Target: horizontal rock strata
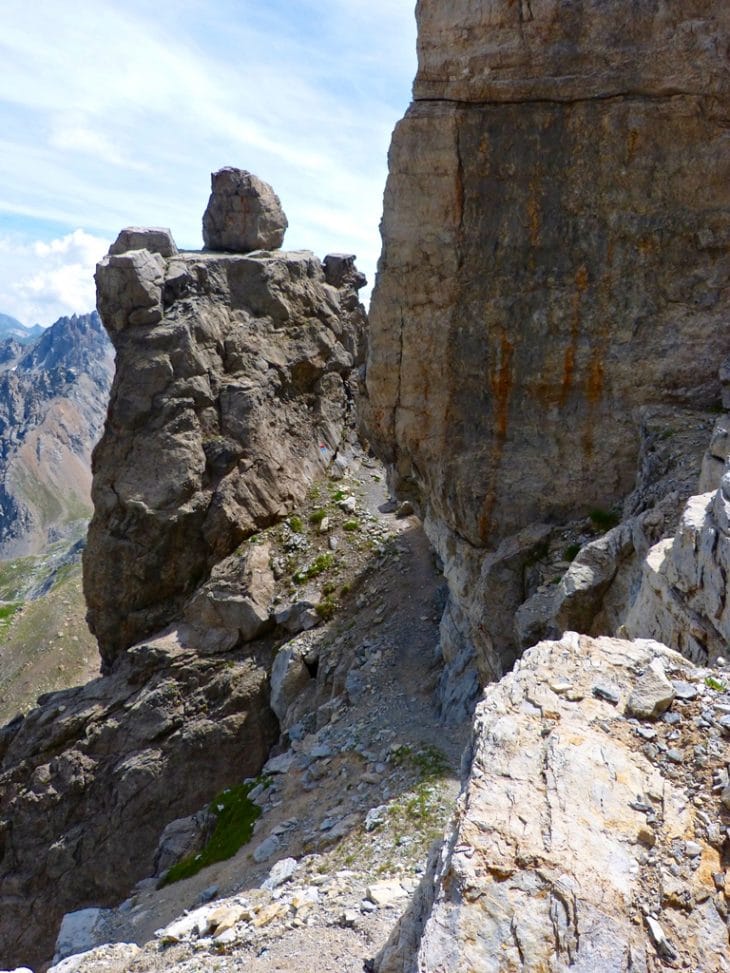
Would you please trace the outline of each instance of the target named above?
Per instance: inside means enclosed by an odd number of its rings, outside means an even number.
[[[373,442],[392,467],[396,488],[419,502],[435,545],[452,574],[452,623],[475,646],[483,678],[498,675],[514,656],[515,642],[502,634],[526,591],[518,580],[509,599],[491,609],[480,599],[468,600],[484,571],[519,575],[535,550],[534,525],[560,523],[618,503],[633,487],[640,447],[639,409],[649,406],[716,408],[720,398],[717,368],[728,355],[727,242],[730,237],[730,158],[726,152],[729,79],[726,57],[730,16],[724,8],[671,2],[658,8],[625,3],[535,3],[489,0],[444,4],[423,0],[419,5],[419,67],[414,102],[393,136],[383,224],[383,251],[371,309],[367,428]],[[509,539],[504,572],[497,551]],[[462,548],[473,565],[467,575]]]

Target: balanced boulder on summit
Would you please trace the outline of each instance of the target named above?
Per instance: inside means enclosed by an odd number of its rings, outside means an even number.
[[[203,237],[206,249],[245,253],[260,250],[272,250],[281,248],[288,222],[278,197],[270,185],[248,171],[226,166],[211,175],[212,192],[203,219]]]

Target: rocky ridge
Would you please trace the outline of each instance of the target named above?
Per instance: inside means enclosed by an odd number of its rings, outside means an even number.
[[[81,533],[91,512],[91,452],[102,430],[113,367],[111,348],[97,313],[60,319],[30,344],[21,344],[13,337],[4,340],[0,353],[0,551],[4,558],[39,553],[59,538]]]
[[[98,637],[106,676],[81,688],[43,697],[38,708],[4,727],[0,787],[2,835],[0,955],[41,964],[50,957],[61,915],[79,906],[117,903],[148,870],[165,823],[196,811],[216,792],[258,772],[277,733],[277,720],[269,706],[268,676],[275,648],[285,631],[277,620],[291,582],[282,593],[254,535],[288,513],[335,458],[346,433],[361,355],[364,314],[356,295],[364,280],[348,255],[330,255],[323,264],[310,253],[179,253],[168,231],[124,230],[97,271],[99,309],[118,356],[104,436],[94,454],[94,515],[84,556],[84,579],[90,623]],[[310,605],[288,636],[320,620]],[[31,925],[20,918],[29,907],[37,920]]]

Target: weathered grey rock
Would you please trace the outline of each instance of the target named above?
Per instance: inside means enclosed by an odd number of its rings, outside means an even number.
[[[63,913],[122,900],[139,880],[153,874],[161,831],[170,820],[199,811],[219,790],[239,783],[242,775],[257,774],[277,735],[276,719],[269,709],[267,673],[244,647],[224,659],[202,657],[177,631],[131,648],[119,662],[113,674],[76,689],[50,695],[24,719],[8,725],[0,738],[0,820],[3,824],[0,869],[0,956],[36,964],[49,959]],[[25,922],[29,909],[34,913],[34,923]]]
[[[312,676],[306,664],[305,657],[308,650],[306,646],[293,642],[281,648],[273,662],[270,678],[271,690],[270,705],[283,727],[287,725],[287,713],[302,691],[312,683]]]
[[[641,586],[627,616],[626,629],[631,635],[659,638],[701,664],[714,662],[726,652],[730,634],[730,606],[727,595],[730,572],[730,475],[726,474],[715,492],[692,497],[687,504],[676,536],[660,542],[650,550],[645,560]]]
[[[107,924],[111,910],[96,908],[89,908],[65,914],[63,918],[56,943],[56,951],[52,962],[57,963],[70,956],[88,951],[94,947],[103,944],[108,938]]]
[[[717,419],[708,449],[703,459],[702,471],[698,486],[697,493],[703,493],[718,490],[720,482],[730,458],[730,414],[725,414]]]
[[[253,851],[253,859],[258,863],[262,863],[270,858],[281,849],[281,840],[275,835],[270,835],[259,844]]]
[[[162,877],[174,865],[182,859],[192,855],[201,850],[210,836],[215,825],[216,817],[209,810],[205,809],[187,817],[176,819],[167,824],[161,834],[153,865],[155,876]]]
[[[393,136],[382,226],[383,252],[372,302],[365,425],[370,441],[391,467],[394,487],[403,499],[415,499],[448,572],[465,541],[474,551],[465,600],[450,581],[453,599],[459,601],[482,669],[497,675],[514,655],[514,637],[503,651],[501,632],[517,606],[471,599],[480,582],[481,557],[492,557],[504,539],[537,522],[557,524],[619,503],[634,486],[638,458],[642,407],[715,409],[720,396],[717,368],[728,356],[727,294],[721,291],[730,227],[730,159],[723,145],[729,86],[726,60],[730,15],[724,8],[687,8],[675,0],[656,9],[621,1],[583,5],[579,16],[567,0],[533,4],[503,0],[423,0],[419,5],[419,68],[412,105]]]
[[[129,943],[118,943],[104,945],[83,953],[70,957],[51,967],[47,973],[101,973],[126,973],[129,964],[140,953],[140,949],[137,945]]]
[[[628,699],[626,709],[627,714],[642,719],[656,719],[669,708],[676,694],[672,683],[667,679],[662,664],[657,660],[653,660],[634,686]]]
[[[288,223],[278,197],[269,185],[248,171],[230,167],[226,167],[210,175],[212,192],[203,219],[203,237],[206,248],[211,250],[244,253],[260,250],[273,250],[281,248]]]
[[[295,873],[298,867],[296,859],[292,858],[286,858],[277,862],[272,868],[267,879],[263,882],[261,887],[272,891],[288,881]]]
[[[128,227],[120,231],[117,238],[109,249],[109,253],[114,255],[124,253],[131,250],[146,250],[152,253],[156,253],[167,259],[179,253],[169,228]]]
[[[212,569],[236,550],[245,538],[272,523],[301,501],[312,478],[327,466],[339,445],[353,393],[350,376],[363,355],[364,313],[354,288],[362,283],[351,273],[340,291],[326,283],[322,264],[309,252],[246,256],[181,252],[168,260],[142,249],[107,257],[97,267],[98,304],[117,351],[117,369],[105,433],[94,454],[94,514],[84,558],[84,582],[90,621],[106,667],[129,645],[179,616],[194,591],[209,580],[190,612],[212,628],[207,649],[217,652],[258,633],[270,614],[263,574],[253,597],[246,577],[236,600],[236,562],[227,562],[212,576]]]
[[[226,651],[232,644],[249,642],[261,635],[271,624],[271,613],[274,588],[274,578],[270,565],[271,547],[266,541],[245,545],[213,568],[208,582],[200,588],[185,609],[183,618],[195,630],[201,651]]]
[[[656,642],[594,639],[568,632],[560,642],[544,642],[527,651],[513,672],[487,690],[475,713],[472,771],[457,804],[456,821],[433,860],[412,907],[374,964],[379,973],[438,973],[445,970],[496,973],[519,970],[592,971],[610,973],[657,969],[657,939],[643,921],[642,910],[650,903],[654,869],[646,855],[647,812],[662,812],[654,853],[671,857],[675,847],[685,847],[687,835],[705,833],[684,787],[645,758],[630,722],[590,692],[597,673],[627,696],[635,684],[635,669],[646,669],[657,661],[666,666],[689,665],[682,657]],[[683,885],[694,902],[707,904],[690,911],[662,910],[658,922],[683,969],[726,969],[728,928],[709,896],[714,895],[713,869],[720,853],[707,841],[697,838],[704,866],[688,873]],[[548,687],[566,683],[572,687],[571,698]]]

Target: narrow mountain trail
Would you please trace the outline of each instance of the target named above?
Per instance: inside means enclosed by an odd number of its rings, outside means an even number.
[[[97,939],[142,946],[105,947],[58,969],[80,971],[252,971],[318,970],[322,973],[361,972],[387,939],[423,874],[430,848],[442,835],[460,787],[460,763],[470,726],[441,723],[434,692],[440,670],[438,628],[444,600],[444,582],[417,517],[397,514],[387,495],[383,468],[354,448],[342,479],[335,480],[336,496],[346,493],[359,526],[357,539],[334,529],[346,595],[332,621],[294,637],[316,660],[316,675],[302,697],[310,706],[284,734],[264,770],[271,782],[256,798],[262,809],[251,841],[232,858],[159,890],[150,878],[119,908],[105,916]],[[322,493],[313,492],[312,509],[322,504]],[[309,508],[300,517],[308,522]]]

